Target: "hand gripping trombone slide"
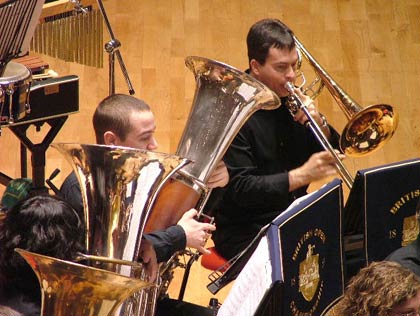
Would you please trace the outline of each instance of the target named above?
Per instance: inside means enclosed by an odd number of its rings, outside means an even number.
[[[333,156],[335,160],[335,165],[337,170],[343,179],[347,186],[351,189],[354,181],[350,174],[346,168],[330,143],[310,113],[307,107],[297,94],[294,91],[294,87],[292,83],[288,82],[285,84],[285,88],[289,91],[291,99],[296,102],[298,107],[302,110],[308,119],[305,123],[305,126],[311,129],[312,133],[314,134],[318,141],[324,149],[330,152]]]

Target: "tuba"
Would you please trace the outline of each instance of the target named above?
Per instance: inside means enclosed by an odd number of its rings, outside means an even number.
[[[157,194],[165,182],[179,169],[188,164],[189,160],[173,155],[123,147],[98,145],[57,143],[52,146],[61,152],[69,162],[76,174],[80,184],[85,213],[87,253],[82,255],[83,259],[89,260],[94,267],[116,273],[124,276],[144,279],[142,266],[138,261],[144,228]],[[119,311],[119,315],[136,315],[141,312],[145,314],[154,312],[146,311],[146,307],[141,304],[155,307],[154,296],[156,283],[154,288],[134,293]],[[151,298],[144,300],[145,295]]]
[[[209,193],[206,187],[206,183],[232,141],[242,126],[253,113],[260,109],[269,110],[274,109],[280,106],[280,101],[276,94],[263,84],[251,76],[226,64],[213,60],[201,57],[190,56],[186,58],[186,65],[194,74],[196,81],[196,89],[193,102],[185,128],[175,154],[189,159],[194,162],[182,168],[171,180],[167,182],[159,193],[151,215],[146,224],[146,231],[150,232],[157,229],[164,229],[177,223],[185,211],[198,205],[202,208]]]
[[[278,96],[263,84],[251,76],[226,64],[213,60],[201,57],[190,56],[186,58],[186,65],[194,74],[196,82],[196,88],[193,102],[186,125],[175,154],[189,159],[193,162],[181,169],[168,181],[164,185],[158,196],[146,225],[146,231],[150,232],[159,229],[164,229],[176,223],[189,208],[196,208],[199,212],[199,217],[209,217],[201,213],[211,191],[205,186],[217,164],[222,158],[234,138],[248,118],[259,109],[270,110],[278,108],[281,104]],[[159,290],[161,295],[166,293],[168,287],[173,278],[173,270],[177,267],[189,268],[180,262],[179,253],[173,256],[170,260],[161,266],[160,272],[162,283]],[[191,256],[190,263],[199,258],[197,255],[187,251],[183,253]]]
[[[42,299],[41,316],[68,316],[72,315],[83,316],[111,316],[122,302],[133,293],[149,286],[151,284],[136,278],[131,278],[105,270],[95,268],[30,252],[22,249],[15,249],[24,258],[34,271],[40,283]]]

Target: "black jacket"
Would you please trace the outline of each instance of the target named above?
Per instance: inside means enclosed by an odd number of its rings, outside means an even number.
[[[214,190],[210,200],[220,200],[216,203],[210,201],[209,205],[215,208],[217,230],[212,234],[217,249],[226,259],[230,259],[244,249],[252,240],[263,226],[267,224],[288,207],[292,201],[301,196],[306,194],[306,186],[289,193],[288,171],[297,168],[307,161],[312,154],[324,150],[309,129],[294,121],[282,98],[282,104],[277,110],[259,110],[245,123],[227,151],[223,159],[227,166],[231,180],[227,188]],[[330,141],[334,148],[338,148],[339,134],[330,127],[331,133]]]

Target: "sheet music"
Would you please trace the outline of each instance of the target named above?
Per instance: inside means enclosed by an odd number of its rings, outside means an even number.
[[[220,316],[246,316],[253,315],[255,312],[266,291],[270,288],[272,281],[272,267],[269,256],[268,240],[265,235],[260,241],[255,251],[237,278],[233,286],[226,299],[223,303],[217,315]]]

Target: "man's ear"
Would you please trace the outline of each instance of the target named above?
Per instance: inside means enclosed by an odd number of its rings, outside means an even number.
[[[117,136],[111,131],[106,131],[104,134],[104,145],[115,145],[117,141]]]
[[[251,73],[252,73],[258,76],[260,73],[260,64],[257,60],[253,59],[250,62],[250,69]]]

